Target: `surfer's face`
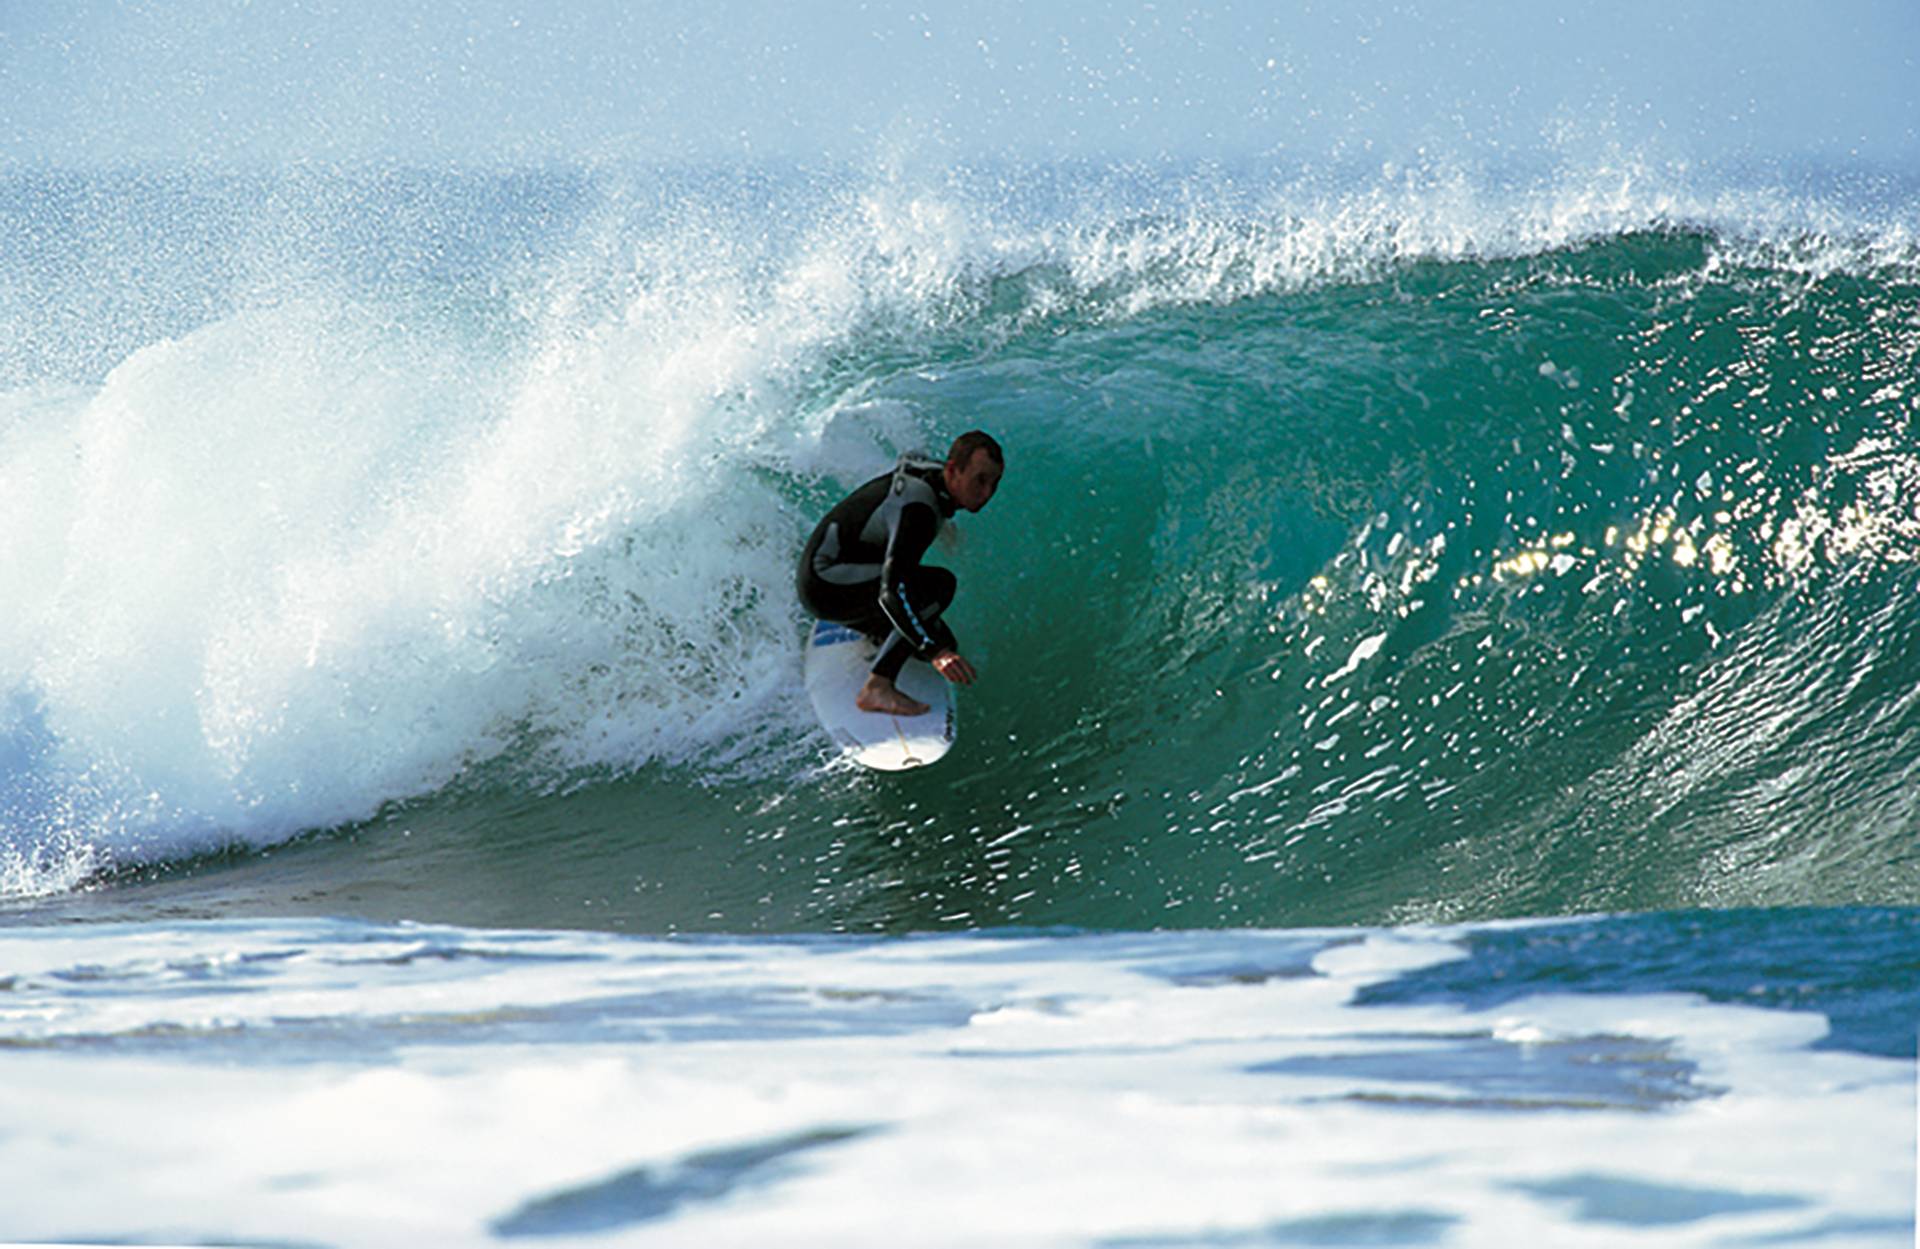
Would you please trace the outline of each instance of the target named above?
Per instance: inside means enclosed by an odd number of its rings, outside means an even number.
[[[957,470],[950,461],[943,471],[948,492],[957,506],[969,512],[978,512],[990,500],[997,489],[1003,470],[1002,465],[994,461],[986,448],[976,448],[965,466]]]

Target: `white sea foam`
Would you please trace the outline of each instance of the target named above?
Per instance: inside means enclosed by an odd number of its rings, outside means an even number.
[[[5,511],[0,575],[18,609],[0,623],[0,684],[11,694],[9,732],[31,775],[14,774],[10,841],[46,845],[51,808],[27,803],[30,787],[62,795],[56,824],[107,854],[136,857],[149,836],[171,854],[231,837],[264,840],[369,815],[383,802],[430,792],[512,750],[540,777],[712,753],[780,715],[795,622],[789,563],[803,526],[737,451],[760,418],[753,405],[715,402],[756,385],[766,353],[753,327],[603,327],[507,361],[349,306],[297,304],[248,311],[135,353],[97,388],[15,398],[0,425],[0,489],[27,506]]]
[[[1478,1010],[1459,1003],[1356,1007],[1357,990],[1460,955],[1457,930],[958,938],[906,942],[686,941],[287,922],[0,932],[0,961],[13,977],[0,1016],[10,1078],[0,1084],[0,1158],[13,1182],[0,1234],[23,1239],[318,1240],[337,1245],[474,1244],[543,1233],[619,1244],[1066,1245],[1414,1234],[1466,1243],[1719,1245],[1732,1236],[1838,1245],[1904,1244],[1913,1220],[1912,1063],[1806,1048],[1826,1030],[1819,1015],[1714,1005],[1680,994],[1543,996]]]

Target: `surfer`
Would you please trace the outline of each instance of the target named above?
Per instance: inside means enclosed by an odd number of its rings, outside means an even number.
[[[807,542],[798,569],[797,588],[802,605],[815,617],[846,625],[874,639],[881,647],[855,700],[860,710],[906,716],[923,714],[929,708],[896,688],[897,677],[909,656],[923,658],[951,683],[972,684],[977,672],[958,650],[954,635],[940,618],[956,592],[957,580],[948,569],[921,566],[920,560],[955,510],[980,511],[996,492],[1004,467],[1002,448],[992,436],[975,429],[954,440],[944,463],[904,455],[894,469],[860,486],[826,515]]]

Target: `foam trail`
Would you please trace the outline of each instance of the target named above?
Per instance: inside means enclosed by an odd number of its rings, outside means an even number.
[[[313,921],[20,927],[0,932],[18,1006],[0,1017],[16,1078],[0,1087],[0,1161],[21,1179],[9,1226],[32,1240],[255,1242],[300,1232],[336,1244],[488,1244],[525,1234],[625,1244],[1029,1245],[1251,1243],[1541,1243],[1607,1247],[1633,1236],[1692,1246],[1747,1240],[1879,1247],[1912,1237],[1912,1060],[1905,1054],[1816,1047],[1859,981],[1810,986],[1797,969],[1759,973],[1769,1006],[1661,989],[1714,971],[1681,959],[1636,969],[1648,985],[1568,992],[1566,980],[1620,974],[1608,941],[1647,939],[1666,921],[1653,919],[1569,923],[1539,937],[1548,990],[1478,999],[1503,987],[1462,957],[1528,946],[1529,933],[1433,929],[933,937],[902,943],[792,938],[707,941]],[[1792,948],[1847,965],[1865,951],[1832,934]],[[77,1217],[73,1175],[112,1176]],[[195,1184],[151,1163],[156,1153],[194,1163]],[[938,1216],[900,1220],[900,1200]]]

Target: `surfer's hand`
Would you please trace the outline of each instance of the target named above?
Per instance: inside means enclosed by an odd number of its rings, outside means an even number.
[[[954,650],[944,650],[935,655],[930,662],[935,669],[950,682],[963,685],[971,685],[976,678],[977,673],[970,663]]]

